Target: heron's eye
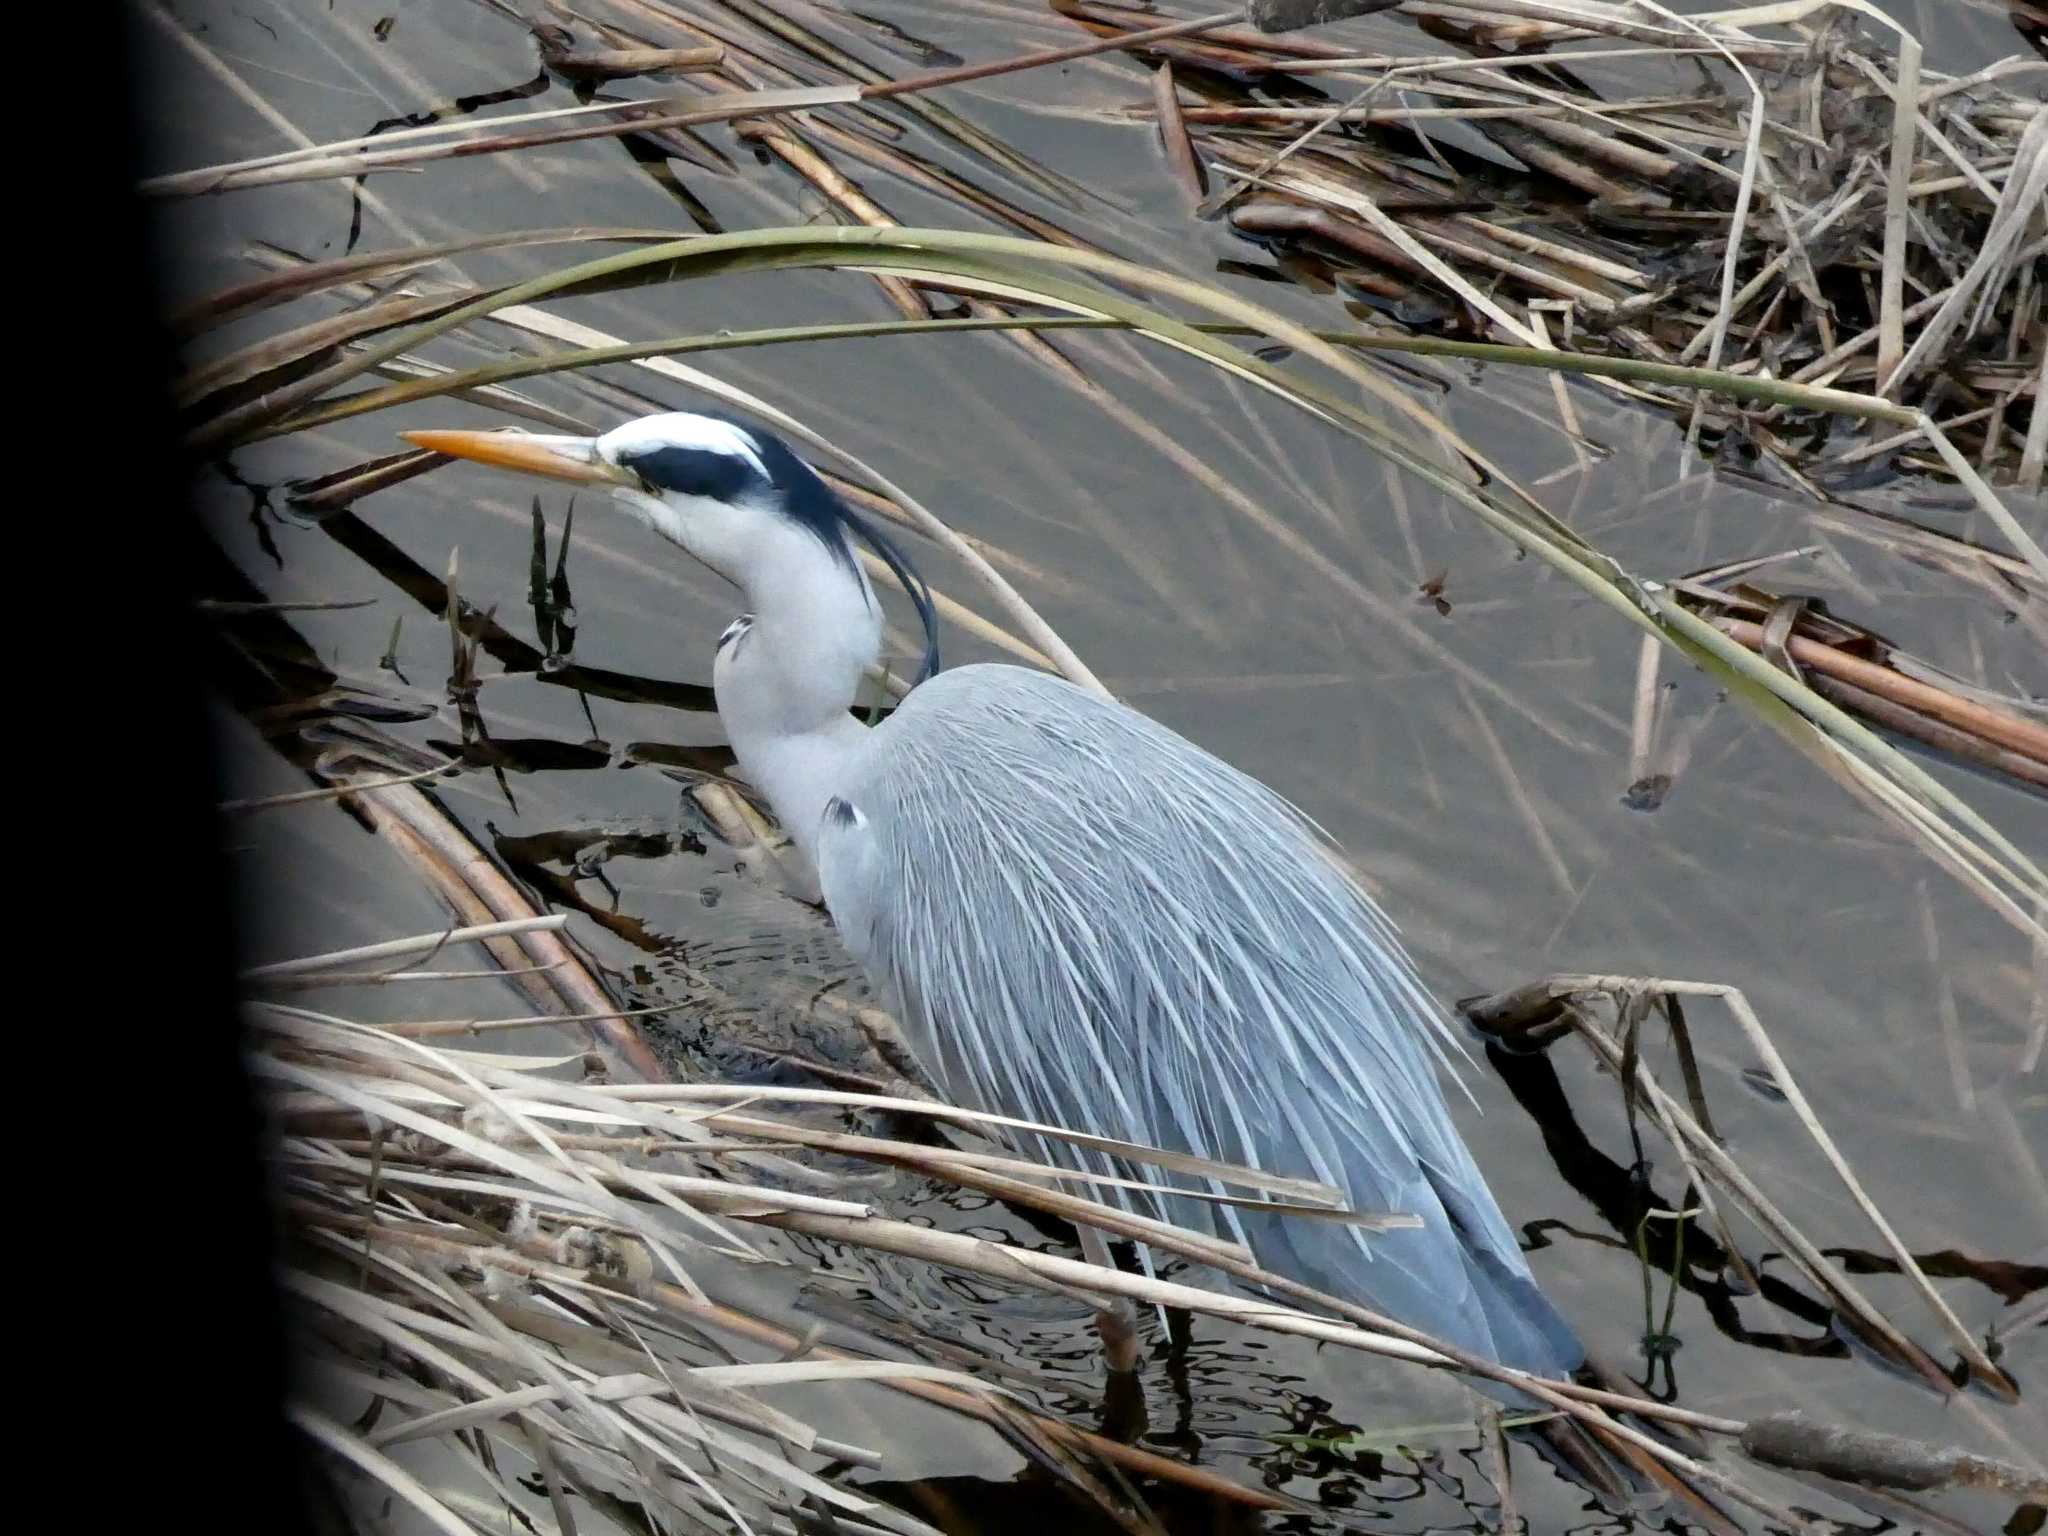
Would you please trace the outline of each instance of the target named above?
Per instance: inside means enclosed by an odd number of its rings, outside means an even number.
[[[649,489],[731,503],[767,487],[758,469],[737,455],[709,449],[678,446],[663,446],[620,456],[620,465],[638,474]]]

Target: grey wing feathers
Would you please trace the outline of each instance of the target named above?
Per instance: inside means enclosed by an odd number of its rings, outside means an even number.
[[[1123,1191],[1115,1196],[1137,1211],[1244,1240],[1265,1265],[1509,1363],[1553,1374],[1577,1366],[1581,1349],[1530,1279],[1519,1250],[1445,1110],[1436,1074],[1447,1033],[1382,912],[1335,864],[1303,817],[1268,789],[1142,715],[1042,674],[1000,665],[950,671],[916,689],[863,753],[843,793],[861,817],[827,817],[818,844],[826,902],[943,1091],[964,1104],[1332,1183],[1359,1209],[1412,1211],[1424,1228],[1367,1235],[1350,1226]],[[1056,1145],[1044,1151],[1071,1167],[1110,1172],[1095,1155]],[[1158,1169],[1118,1170],[1161,1182]]]

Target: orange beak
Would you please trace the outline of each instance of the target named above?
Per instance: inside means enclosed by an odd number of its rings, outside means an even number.
[[[419,448],[519,472],[579,483],[617,486],[638,484],[638,478],[597,456],[594,439],[528,434],[512,431],[482,432],[472,431],[426,430],[402,432],[400,436]]]

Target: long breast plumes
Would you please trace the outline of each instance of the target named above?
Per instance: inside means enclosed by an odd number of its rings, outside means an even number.
[[[1515,1241],[1449,1118],[1437,1078],[1447,1032],[1387,921],[1298,812],[1270,790],[1143,715],[1042,674],[1002,665],[948,672],[915,690],[864,753],[843,794],[856,812],[820,835],[820,876],[834,916],[945,1093],[962,1104],[1328,1182],[1360,1209],[1413,1211],[1423,1229],[1368,1235],[1355,1227],[1120,1191],[1129,1208],[1246,1242],[1265,1266],[1368,1303],[1510,1363],[1555,1373],[1578,1363],[1578,1344],[1533,1286]],[[1059,1144],[1041,1150],[1071,1167],[1162,1179]]]

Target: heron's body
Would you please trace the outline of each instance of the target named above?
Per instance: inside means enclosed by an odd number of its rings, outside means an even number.
[[[925,680],[880,727],[864,728],[849,710],[881,643],[881,611],[847,540],[860,532],[903,577],[931,631],[930,605],[908,565],[775,439],[714,417],[653,416],[595,440],[417,434],[424,446],[611,487],[629,512],[739,584],[754,611],[725,632],[713,671],[718,707],[741,766],[812,861],[834,920],[944,1092],[969,1106],[1334,1184],[1354,1209],[1414,1213],[1421,1228],[1384,1231],[1168,1196],[1145,1213],[1245,1241],[1263,1267],[1357,1301],[1502,1363],[1557,1376],[1578,1366],[1581,1347],[1532,1281],[1514,1238],[1449,1117],[1438,1081],[1443,1026],[1386,919],[1301,816],[1270,790],[1135,710],[1047,675],[1011,666],[969,666]],[[1071,1146],[1046,1151],[1083,1168]]]
[[[1353,1225],[1122,1193],[1137,1211],[1246,1242],[1263,1267],[1370,1306],[1487,1357],[1549,1375],[1578,1366],[1579,1345],[1531,1280],[1520,1252],[1448,1114],[1437,1080],[1436,1015],[1384,917],[1292,808],[1272,791],[1137,711],[1045,674],[1000,664],[948,671],[916,688],[893,716],[850,749],[809,843],[833,919],[950,1101],[1332,1184],[1355,1209],[1415,1213],[1422,1228],[1368,1233]],[[1111,1171],[1097,1155],[1049,1141],[1044,1151],[1081,1170]]]

